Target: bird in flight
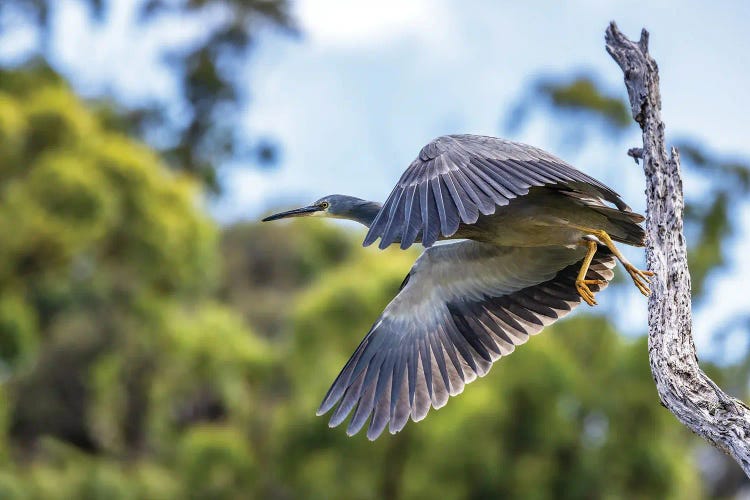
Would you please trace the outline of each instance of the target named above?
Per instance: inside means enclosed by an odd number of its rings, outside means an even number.
[[[420,241],[426,249],[406,276],[400,290],[378,318],[338,376],[317,411],[320,416],[334,409],[329,426],[338,426],[352,413],[346,433],[353,435],[369,422],[367,437],[373,441],[388,427],[391,434],[400,431],[409,419],[422,421],[431,407],[438,409],[469,383],[488,372],[493,362],[513,352],[515,348],[583,302],[595,306],[595,293],[608,286],[617,259],[621,262],[640,292],[647,296],[650,272],[637,269],[620,253],[614,241],[635,246],[644,246],[643,216],[633,212],[615,191],[553,155],[535,147],[498,138],[472,135],[442,135],[425,146],[401,177],[384,204],[343,195],[328,195],[308,206],[269,216],[264,221],[303,216],[321,216],[354,220],[370,228],[363,242],[367,246],[379,239],[381,249],[397,243],[403,250]],[[434,246],[438,240],[461,240]]]

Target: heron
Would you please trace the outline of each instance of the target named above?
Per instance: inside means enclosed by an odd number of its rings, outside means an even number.
[[[353,220],[369,228],[363,243],[365,247],[380,239],[379,249],[398,244],[403,250],[418,242],[426,247],[405,278],[397,294],[384,309],[331,386],[316,414],[323,415],[334,409],[328,425],[339,426],[351,415],[346,431],[351,437],[368,424],[367,437],[374,441],[387,427],[393,435],[403,429],[410,417],[415,423],[425,418],[431,408],[440,409],[468,383],[487,374],[492,364],[583,302],[596,306],[595,294],[605,288],[614,275],[616,260],[621,263],[640,292],[648,296],[651,272],[638,269],[623,256],[614,242],[644,247],[643,216],[632,211],[615,191],[555,156],[536,147],[499,138],[473,135],[442,135],[423,147],[383,204],[343,195],[324,196],[310,205],[266,217],[263,221],[306,216],[328,217]],[[439,240],[459,240],[436,245]]]

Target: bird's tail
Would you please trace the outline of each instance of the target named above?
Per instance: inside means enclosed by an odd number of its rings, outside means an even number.
[[[610,225],[607,231],[611,238],[616,241],[630,245],[643,247],[645,244],[645,232],[643,228],[640,224],[645,220],[644,216],[630,211],[607,207],[598,207],[590,207],[596,211],[606,216]]]

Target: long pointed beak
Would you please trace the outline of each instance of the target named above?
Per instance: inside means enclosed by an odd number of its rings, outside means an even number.
[[[316,212],[324,210],[319,206],[313,205],[311,206],[303,207],[275,214],[267,217],[261,220],[264,222],[285,218],[294,217],[298,217],[311,215]]]

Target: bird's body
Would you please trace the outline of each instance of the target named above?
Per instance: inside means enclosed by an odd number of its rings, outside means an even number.
[[[630,233],[599,211],[602,207],[589,205],[577,198],[566,195],[564,191],[542,187],[530,188],[528,195],[519,198],[503,207],[498,207],[495,213],[487,216],[480,216],[475,224],[461,224],[456,236],[460,238],[470,239],[498,246],[527,247],[538,246],[558,246],[577,245],[587,234],[582,228],[599,228],[605,230],[617,241],[623,241],[635,245],[642,245],[643,232],[631,229]],[[625,217],[634,217],[635,221],[642,220],[638,214],[617,211]]]
[[[582,300],[594,306],[594,293],[607,285],[617,258],[624,264],[639,289],[646,295],[649,272],[635,269],[618,251],[612,240],[636,246],[643,246],[642,216],[633,213],[613,190],[546,152],[530,146],[491,137],[464,135],[440,137],[426,145],[408,168],[384,204],[341,195],[330,195],[307,207],[278,214],[263,220],[304,215],[321,215],[356,220],[369,228],[365,246],[380,238],[381,249],[395,243],[405,248],[418,241],[427,247],[406,278],[398,294],[385,309],[331,387],[319,410],[320,415],[335,407],[330,424],[339,425],[352,413],[347,433],[357,433],[369,420],[368,437],[374,440],[388,424],[392,433],[402,429],[409,417],[416,421],[423,419],[430,407],[439,408],[478,376],[486,374],[492,363],[577,306]],[[432,247],[436,241],[447,239],[465,240]]]

